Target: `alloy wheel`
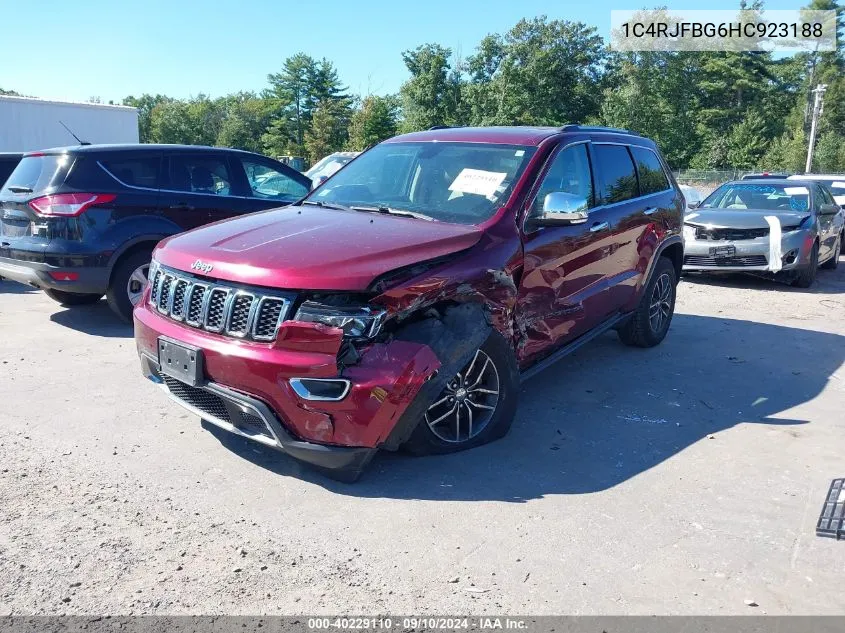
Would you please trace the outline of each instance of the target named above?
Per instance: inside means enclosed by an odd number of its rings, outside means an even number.
[[[150,264],[146,263],[133,271],[127,283],[127,295],[132,306],[137,305],[141,299],[143,292],[148,280]]]
[[[429,407],[425,415],[426,423],[433,434],[442,441],[450,443],[458,443],[465,442],[479,435],[487,426],[495,413],[500,395],[500,384],[498,371],[492,359],[482,350],[478,350],[469,364],[453,378],[447,384],[437,400]]]
[[[657,280],[653,289],[649,309],[649,321],[652,331],[656,334],[661,332],[663,327],[668,321],[671,315],[672,307],[671,303],[672,293],[672,281],[670,277],[667,273],[663,273]]]

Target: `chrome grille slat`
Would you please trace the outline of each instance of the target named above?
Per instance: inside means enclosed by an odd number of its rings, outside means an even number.
[[[292,304],[291,298],[265,294],[259,289],[243,289],[225,284],[210,283],[189,274],[157,268],[154,274],[150,296],[150,304],[163,315],[197,329],[260,342],[269,342],[275,340],[279,326],[289,317],[288,312]]]

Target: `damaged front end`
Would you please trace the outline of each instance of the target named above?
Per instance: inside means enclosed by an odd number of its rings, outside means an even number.
[[[332,477],[354,481],[379,448],[394,450],[406,442],[444,386],[473,356],[494,329],[509,337],[517,289],[512,274],[503,266],[489,268],[490,254],[464,254],[421,264],[375,280],[365,292],[312,292],[301,295],[291,306],[291,314],[278,327],[272,341],[264,343],[229,338],[170,319],[146,298],[135,312],[136,340],[145,375],[168,391],[169,396],[210,423],[325,469]],[[184,385],[161,367],[161,340],[171,342],[202,357],[201,382]]]

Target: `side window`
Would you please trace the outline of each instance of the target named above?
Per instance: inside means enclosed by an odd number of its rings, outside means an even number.
[[[100,162],[112,175],[122,183],[126,185],[151,189],[158,189],[160,185],[160,174],[161,158],[157,156],[149,157],[124,157],[106,158]]]
[[[260,162],[247,159],[240,159],[251,190],[252,197],[267,199],[274,199],[295,201],[306,195],[309,190],[306,186],[295,180],[290,176],[280,172],[268,165]]]
[[[645,148],[632,146],[630,149],[636,161],[639,177],[640,195],[647,195],[664,191],[670,188],[669,182],[662,165],[658,157],[652,150]]]
[[[823,204],[836,204],[835,200],[832,195],[828,188],[824,186],[818,186],[818,188],[821,192],[821,200]]]
[[[169,188],[178,191],[217,195],[229,195],[231,191],[231,174],[225,157],[180,155],[173,155],[170,159],[170,166],[169,173],[170,181]]]
[[[582,143],[565,148],[557,154],[542,180],[532,206],[531,215],[538,215],[542,210],[544,202],[547,195],[554,192],[564,192],[587,200],[588,208],[593,207],[593,190],[590,166],[586,144]]]
[[[603,204],[611,204],[628,200],[638,196],[638,184],[635,168],[626,145],[594,144],[593,148],[597,163],[596,168],[599,175],[598,190],[599,197]]]

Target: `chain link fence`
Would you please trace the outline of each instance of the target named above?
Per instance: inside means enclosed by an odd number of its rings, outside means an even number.
[[[707,195],[720,185],[727,181],[740,179],[744,175],[751,173],[759,173],[752,170],[743,169],[721,170],[708,170],[682,169],[673,172],[675,178],[679,184],[689,185],[697,190],[704,195]]]

